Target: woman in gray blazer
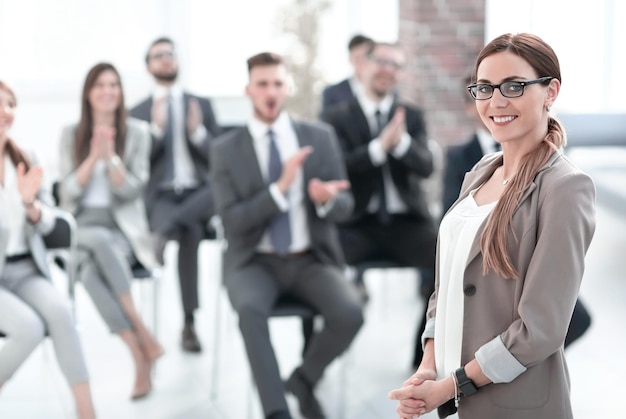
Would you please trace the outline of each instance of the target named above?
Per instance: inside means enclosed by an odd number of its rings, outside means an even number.
[[[147,328],[135,308],[130,290],[131,266],[137,261],[148,269],[156,267],[142,196],[149,172],[148,161],[150,138],[147,123],[126,117],[121,80],[117,71],[110,63],[99,63],[88,72],[83,89],[81,118],[78,124],[65,128],[62,134],[60,161],[61,179],[59,189],[60,206],[74,214],[78,225],[79,271],[78,276],[112,333],[117,333],[129,349],[135,362],[136,378],[131,398],[135,400],[147,396],[151,390],[151,364],[164,353],[161,346]]]
[[[0,348],[0,389],[39,344],[47,331],[53,342],[60,367],[70,385],[76,404],[77,416],[82,419],[94,418],[95,414],[90,390],[88,373],[79,339],[69,308],[50,281],[45,248],[42,236],[51,232],[55,222],[52,208],[45,204],[46,194],[41,190],[42,171],[17,144],[7,136],[13,122],[16,99],[14,93],[6,84],[0,81],[0,330],[5,336],[5,342]]]
[[[584,259],[595,229],[595,189],[591,178],[576,167],[561,153],[567,139],[563,127],[549,112],[560,91],[561,77],[559,62],[552,48],[539,38],[530,34],[506,34],[495,39],[483,48],[477,59],[469,91],[474,99],[482,120],[502,147],[502,152],[485,156],[465,178],[460,196],[443,219],[439,234],[436,289],[429,302],[428,323],[424,336],[425,356],[416,373],[389,396],[400,401],[398,411],[401,418],[412,418],[439,407],[440,418],[457,412],[462,419],[494,419],[498,418],[531,419],[572,418],[569,377],[563,350],[564,341],[584,271]]]

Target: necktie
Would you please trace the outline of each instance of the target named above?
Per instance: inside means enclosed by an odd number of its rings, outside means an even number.
[[[389,172],[389,166],[386,161],[381,167],[379,179],[379,188],[378,192],[379,200],[378,216],[379,220],[382,224],[387,224],[390,220],[390,216],[387,209],[386,195],[384,183],[384,175],[385,171]],[[378,137],[382,131],[385,125],[385,122],[382,114],[378,108],[375,112],[376,125],[374,138]]]
[[[165,157],[165,163],[163,177],[163,183],[168,186],[172,185],[174,178],[174,152],[173,145],[174,141],[173,122],[173,112],[172,99],[171,95],[168,95],[166,104],[167,108],[167,118],[163,140],[164,153]]]
[[[291,241],[291,229],[289,217],[289,212],[283,212],[281,211],[270,220],[269,232],[271,244],[279,255],[287,255]],[[269,149],[269,159],[268,182],[271,184],[279,179],[282,172],[282,163],[279,151],[276,144],[275,137],[275,133],[270,129],[267,134],[270,140]]]

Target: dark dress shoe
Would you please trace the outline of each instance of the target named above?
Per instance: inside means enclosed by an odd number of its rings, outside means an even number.
[[[186,324],[182,332],[182,341],[181,343],[183,350],[187,352],[198,353],[202,351],[202,347],[195,332],[194,328],[192,324]]]
[[[266,417],[266,419],[292,419],[292,417],[288,411],[281,410],[281,411],[274,412]]]
[[[286,389],[295,396],[298,400],[301,414],[308,419],[325,419],[326,417],[319,403],[314,394],[313,387],[297,368],[292,374],[285,384]]]

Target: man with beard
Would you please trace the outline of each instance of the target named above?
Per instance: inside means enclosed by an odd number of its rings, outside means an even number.
[[[130,110],[131,116],[150,122],[152,134],[151,162],[151,174],[145,193],[145,202],[151,228],[155,237],[155,251],[159,260],[163,265],[163,253],[167,240],[173,239],[179,242],[178,261],[178,271],[184,318],[184,325],[182,333],[182,348],[188,352],[200,352],[202,348],[194,329],[194,312],[198,307],[198,247],[205,234],[207,222],[213,214],[213,202],[208,173],[208,154],[210,141],[220,133],[209,100],[189,94],[177,83],[179,66],[173,41],[168,38],[159,38],[151,44],[145,58],[148,72],[153,76],[156,85],[151,96]]]
[[[429,211],[425,193],[422,189],[420,180],[429,177],[433,170],[433,157],[427,146],[425,123],[422,112],[414,107],[400,102],[394,92],[405,61],[403,50],[398,44],[376,43],[368,51],[368,59],[364,69],[363,88],[356,98],[324,113],[322,118],[334,127],[342,149],[355,202],[354,211],[349,221],[340,225],[340,238],[347,264],[358,267],[373,262],[389,262],[395,265],[420,268],[423,297],[428,298],[434,288],[434,269],[437,229]],[[414,363],[418,366],[422,356],[420,337],[425,324],[423,320],[419,328]]]
[[[291,419],[284,393],[286,389],[298,398],[301,414],[307,418],[325,418],[324,413],[314,394],[314,387],[329,364],[349,346],[363,322],[362,310],[355,289],[344,279],[341,268],[343,260],[335,223],[349,217],[353,203],[335,135],[327,125],[306,123],[292,120],[283,109],[289,90],[287,70],[281,56],[271,53],[259,53],[248,60],[249,82],[245,90],[253,105],[253,114],[244,127],[230,131],[211,145],[211,172],[217,213],[222,217],[228,245],[224,258],[225,284],[232,304],[239,317],[239,325],[266,419]],[[284,385],[281,379],[278,364],[271,344],[267,320],[275,302],[285,292],[314,308],[324,319],[324,329],[313,335],[300,365]]]

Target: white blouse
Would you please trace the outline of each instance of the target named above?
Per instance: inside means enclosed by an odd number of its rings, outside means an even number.
[[[5,251],[7,256],[22,254],[29,252],[25,232],[26,212],[19,192],[17,188],[17,171],[12,161],[7,154],[4,163],[4,186],[0,186],[0,217],[8,228],[9,232],[8,242]]]
[[[84,194],[81,199],[81,205],[86,208],[107,208],[111,206],[111,195],[110,191],[111,187],[106,171],[106,163],[100,159],[95,163],[91,177],[85,188]]]
[[[497,202],[478,206],[474,198],[474,189],[442,220],[439,235],[440,246],[439,279],[440,277],[437,304],[437,315],[435,321],[435,350],[436,368],[439,379],[445,378],[460,367],[463,332],[464,297],[463,288],[463,278],[469,252],[474,241],[479,228],[495,206]]]

